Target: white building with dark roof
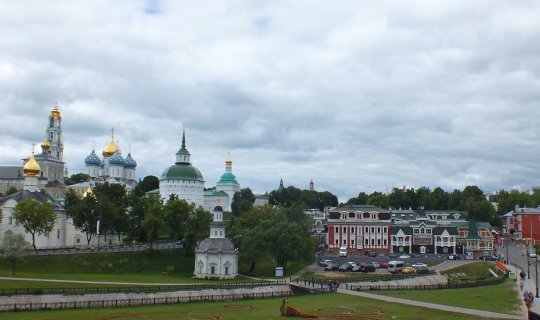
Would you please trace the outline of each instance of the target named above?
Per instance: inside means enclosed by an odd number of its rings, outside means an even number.
[[[198,278],[208,278],[229,279],[238,276],[238,256],[239,252],[230,239],[226,238],[225,229],[225,224],[223,221],[223,209],[217,206],[213,211],[214,219],[210,227],[210,236],[199,243],[195,251],[195,262],[194,275]]]

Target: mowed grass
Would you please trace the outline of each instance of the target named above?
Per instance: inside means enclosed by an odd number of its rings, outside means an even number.
[[[283,319],[280,313],[281,298],[274,299],[248,300],[231,302],[195,303],[168,305],[133,307],[84,309],[49,311],[31,311],[0,314],[0,319],[29,320],[53,319],[57,320],[68,319],[86,320],[101,319],[134,319],[138,320],[193,319],[212,319],[218,315],[222,319]],[[466,319],[483,319],[466,315],[385,302],[335,293],[325,294],[289,297],[289,305],[304,313],[324,315],[326,319],[430,319],[439,320]]]
[[[482,310],[504,313],[519,313],[520,309],[518,295],[513,281],[509,279],[503,283],[498,285],[492,285],[472,288],[456,289],[432,290],[412,290],[390,291],[384,291],[374,292],[378,294],[413,300],[453,306]]]
[[[494,263],[488,262],[475,262],[473,263],[466,264],[444,271],[442,271],[441,274],[449,275],[450,274],[465,274],[465,276],[452,277],[452,281],[471,281],[486,280],[494,278],[489,271],[490,269],[495,272],[499,272],[499,270]]]
[[[88,281],[144,283],[210,283],[217,280],[201,280],[192,278],[194,265],[194,257],[185,255],[182,249],[160,250],[133,252],[109,253],[101,253],[70,255],[26,256],[17,266],[17,278],[33,278]],[[256,265],[254,276],[259,277],[273,277],[275,268],[271,261],[259,261]],[[11,277],[11,264],[5,258],[0,258],[0,276]],[[298,263],[292,263],[286,271],[287,276],[303,268],[306,264]],[[245,282],[254,281],[247,278],[240,277],[236,279],[224,281]],[[241,274],[249,269],[246,263],[241,263],[239,267]],[[167,273],[168,266],[172,266],[174,270],[171,274]]]

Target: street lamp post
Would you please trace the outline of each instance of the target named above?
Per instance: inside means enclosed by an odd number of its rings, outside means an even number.
[[[509,233],[508,231],[510,230],[507,230],[506,239],[507,240],[506,243],[506,262],[509,266],[510,265],[509,258]]]
[[[98,243],[97,249],[99,252],[100,246],[100,240],[101,232],[102,214],[102,209],[101,202],[99,202],[99,206],[100,210],[99,215],[99,219],[97,223],[97,227]]]
[[[527,248],[527,274],[527,278],[530,279],[530,248]]]

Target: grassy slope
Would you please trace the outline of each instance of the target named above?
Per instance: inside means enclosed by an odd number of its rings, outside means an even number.
[[[273,299],[237,301],[238,302],[193,303],[187,304],[117,308],[73,310],[22,312],[3,314],[12,320],[69,319],[87,320],[94,319],[147,319],[151,320],[180,319],[211,319],[205,314],[209,313],[220,315],[222,319],[282,319],[279,310],[281,299]],[[320,314],[324,311],[316,311],[321,307],[334,314],[343,310],[356,312],[367,315],[372,314],[374,319],[448,319],[481,319],[475,317],[397,304],[383,303],[379,301],[334,293],[294,297],[289,297],[289,305],[305,313]],[[355,319],[365,318],[360,316]],[[333,308],[333,312],[328,308]]]
[[[408,290],[379,292],[379,294],[388,295],[402,298],[468,308],[491,311],[506,313],[510,313],[515,311],[519,311],[519,300],[513,282],[509,280],[502,284],[463,289],[456,289],[438,290],[435,295],[432,291]],[[479,262],[464,265],[442,272],[445,274],[450,274],[465,273],[466,275],[454,280],[482,280],[493,277],[488,269],[496,270],[495,266],[487,262]]]
[[[37,256],[28,256],[18,264],[17,277],[72,280],[119,282],[188,283],[212,282],[217,280],[197,280],[192,278],[193,266],[193,257],[185,256],[180,249],[174,250],[110,253],[71,255]],[[0,280],[0,287],[17,287],[24,288],[31,287],[35,288],[52,287],[63,287],[67,285],[42,283],[34,285],[22,282],[8,283]],[[274,275],[274,268],[271,262],[258,262],[255,272],[255,276],[265,277]],[[0,257],[0,276],[11,276],[11,265],[4,259]],[[287,275],[291,274],[304,267],[304,264],[293,264],[287,271]],[[173,265],[175,271],[172,276],[167,274],[166,270],[169,265]],[[248,266],[241,264],[240,271],[244,273]],[[253,281],[246,278],[239,278],[232,281]]]
[[[503,284],[463,289],[451,289],[432,291],[409,290],[378,292],[377,294],[387,295],[407,299],[446,305],[463,307],[467,308],[497,312],[506,313],[519,312],[519,300],[515,291],[513,281],[509,280]]]

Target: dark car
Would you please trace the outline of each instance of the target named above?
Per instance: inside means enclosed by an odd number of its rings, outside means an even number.
[[[497,261],[497,257],[493,256],[483,256],[479,258],[482,260],[487,261]]]
[[[363,272],[375,272],[376,270],[376,268],[372,265],[366,264],[362,264],[360,267],[360,271]]]
[[[372,251],[368,251],[367,255],[370,257],[377,257],[377,252],[370,250]]]
[[[328,263],[326,267],[325,266],[324,271],[337,271],[338,269],[338,265],[334,263]]]
[[[455,254],[451,254],[447,256],[446,259],[449,260],[459,260],[459,256]]]
[[[426,267],[415,267],[417,275],[418,274],[429,274],[429,269]]]
[[[349,263],[345,263],[343,264],[339,267],[339,271],[345,272],[343,271],[348,271],[352,270],[353,266]]]

